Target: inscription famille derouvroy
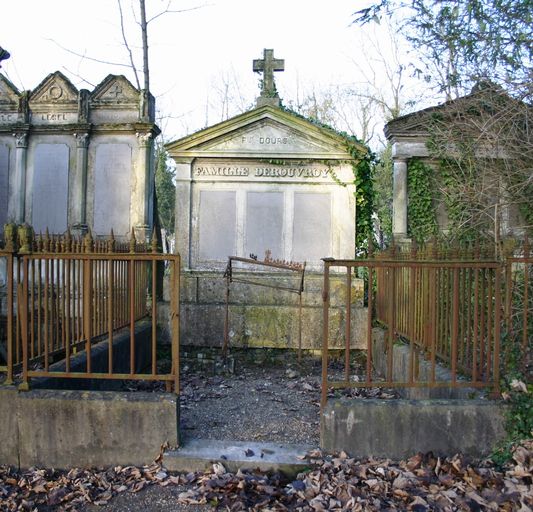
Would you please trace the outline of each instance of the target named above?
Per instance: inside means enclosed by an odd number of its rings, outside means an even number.
[[[236,177],[241,176],[245,177],[249,176],[271,178],[298,178],[309,179],[326,178],[330,175],[327,167],[322,168],[304,167],[257,167],[245,166],[241,167],[237,166],[198,166],[195,170],[195,176],[232,176]]]

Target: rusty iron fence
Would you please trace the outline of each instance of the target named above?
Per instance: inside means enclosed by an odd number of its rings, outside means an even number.
[[[358,260],[324,259],[323,326],[322,404],[326,404],[328,388],[405,387],[489,388],[494,395],[498,395],[501,372],[505,370],[512,347],[519,347],[524,366],[530,353],[533,334],[530,276],[533,260],[527,239],[521,248],[509,246],[503,258],[496,258],[479,245],[462,248],[445,248],[434,242],[421,249],[413,245],[404,252],[393,246],[387,251]],[[328,374],[329,316],[329,275],[333,268],[346,273],[345,344],[344,373],[342,378],[330,379]],[[353,273],[366,271],[368,304],[367,318],[366,367],[362,375],[354,376],[350,366],[351,314],[351,281]],[[402,344],[407,353],[406,378],[399,378],[395,368],[395,345]],[[373,338],[373,327],[376,323],[386,328],[386,337],[380,349]],[[382,375],[377,375],[374,366],[376,360],[384,361]],[[505,333],[506,344],[502,346],[502,333]],[[420,372],[421,359],[426,371]],[[448,371],[439,371],[444,364]]]
[[[18,374],[21,389],[27,389],[31,378],[44,377],[67,379],[157,380],[166,382],[168,390],[173,383],[177,393],[179,388],[179,307],[178,300],[180,255],[159,254],[154,235],[150,245],[137,242],[133,230],[129,241],[118,243],[111,234],[107,239],[93,240],[89,232],[85,237],[73,237],[68,233],[63,236],[34,236],[30,228],[7,225],[4,234],[4,246],[0,251],[0,258],[5,261],[5,326],[0,337],[0,373],[5,372],[5,383],[12,384]],[[158,265],[168,265],[171,276],[171,331],[172,369],[164,372],[158,371],[157,340],[157,325]],[[143,318],[151,319],[151,327],[148,369],[140,373],[136,369],[136,322]],[[124,332],[129,335],[129,371],[119,373],[115,370],[117,358],[114,352],[114,340],[117,334]],[[94,371],[92,353],[96,344],[104,344],[107,352],[107,367],[105,371]],[[73,366],[74,358],[83,352],[85,364]]]
[[[271,288],[278,290],[298,294],[298,359],[301,360],[302,356],[302,296],[304,289],[304,280],[305,276],[306,262],[301,263],[276,259],[272,259],[270,250],[266,250],[264,260],[258,260],[256,255],[252,255],[248,258],[233,256],[228,257],[228,262],[224,274],[226,281],[225,308],[225,313],[223,347],[223,353],[226,357],[229,345],[229,315],[230,287],[232,283],[240,283]],[[293,286],[274,283],[271,280],[259,279],[260,273],[255,273],[255,278],[250,279],[249,272],[244,276],[237,272],[244,269],[242,268],[267,271],[284,271],[296,275],[296,282]]]

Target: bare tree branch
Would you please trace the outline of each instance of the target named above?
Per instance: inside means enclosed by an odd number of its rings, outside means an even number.
[[[90,61],[113,66],[117,66],[122,67],[131,68],[130,64],[119,63],[117,62],[107,61],[103,59],[99,59],[87,56],[88,55],[78,53],[63,46],[53,39],[47,38],[49,39],[45,39],[55,44],[63,50],[71,54],[76,56]]]
[[[121,0],[117,0],[120,16],[120,20],[121,32],[123,40],[124,45],[128,53],[130,62],[130,66],[134,74],[136,83],[138,89],[142,88],[141,87],[137,72],[134,61],[132,52],[130,48],[126,37],[124,25],[124,18],[122,9]]]
[[[171,2],[171,0],[169,0],[168,4],[166,9],[153,16],[147,20],[147,25],[161,16],[167,13],[181,13],[188,12],[196,10],[197,10],[213,4],[205,4],[198,6],[190,8],[179,10],[175,10],[169,9]]]

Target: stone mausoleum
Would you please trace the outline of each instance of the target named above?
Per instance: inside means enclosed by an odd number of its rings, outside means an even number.
[[[262,90],[254,109],[168,144],[167,149],[176,163],[176,247],[182,258],[181,344],[221,346],[224,328],[226,282],[223,275],[230,255],[264,260],[266,251],[269,257],[276,260],[306,263],[303,299],[303,324],[302,347],[319,349],[321,342],[323,257],[353,258],[355,254],[355,189],[351,155],[344,137],[281,107],[272,72],[283,70],[283,60],[273,58],[273,50],[265,50],[264,58],[254,61],[254,71],[263,72]],[[229,301],[229,346],[297,348],[298,300],[293,294],[276,289],[236,283],[231,289]],[[344,307],[345,276],[333,279],[331,324],[333,339],[342,339]],[[281,272],[247,267],[248,277],[276,285],[289,285],[290,276]],[[355,308],[362,295],[362,282],[354,278],[354,325],[361,317],[362,307]],[[365,340],[364,326],[354,329],[353,347]],[[360,145],[361,156],[367,149]]]
[[[78,90],[60,71],[48,75],[34,90],[20,92],[7,78],[0,74],[0,234],[5,222],[28,223],[38,232],[62,233],[69,229],[76,235],[91,229],[94,235],[109,235],[112,228],[116,237],[128,237],[133,227],[140,240],[151,230],[153,219],[153,138],[159,133],[154,121],[154,100],[143,91],[139,91],[123,76],[109,75],[93,90]]]

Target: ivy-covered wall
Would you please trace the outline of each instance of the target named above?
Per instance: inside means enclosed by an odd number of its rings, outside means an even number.
[[[408,235],[418,243],[421,243],[438,234],[439,230],[437,220],[435,204],[434,170],[420,159],[416,158],[408,161],[408,175],[407,179],[408,195]]]

